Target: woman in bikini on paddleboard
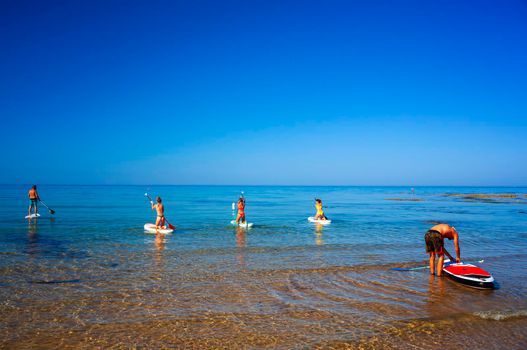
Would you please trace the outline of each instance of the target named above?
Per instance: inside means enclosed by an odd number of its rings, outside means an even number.
[[[156,225],[156,229],[166,229],[164,213],[164,206],[162,203],[162,199],[158,196],[156,199],[156,203],[152,202],[151,201],[152,210],[156,210],[157,212]]]
[[[242,196],[241,196],[238,201],[237,205],[238,211],[236,219],[236,224],[239,224],[240,222],[245,223],[245,211],[244,213],[245,207],[245,198]]]
[[[315,207],[317,211],[316,215],[315,216],[315,220],[327,220],[327,218],[324,213],[321,199],[315,199]]]

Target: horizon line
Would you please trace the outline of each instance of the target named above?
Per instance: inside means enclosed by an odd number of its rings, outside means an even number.
[[[37,182],[36,186],[134,186],[141,187],[164,186],[195,187],[408,187],[412,188],[427,187],[509,187],[513,188],[522,187],[527,187],[527,185],[341,185],[343,184],[335,185],[327,185],[329,184],[315,185],[311,184],[307,185],[295,184],[296,185],[286,184],[71,184],[49,183],[44,183],[38,184]],[[36,184],[34,183],[12,183],[10,184],[6,183],[4,184],[0,184],[0,186],[31,186]]]

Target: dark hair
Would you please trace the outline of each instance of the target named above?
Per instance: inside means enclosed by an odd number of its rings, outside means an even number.
[[[156,199],[157,202],[160,203],[162,202],[161,196],[160,198],[159,195]]]
[[[36,187],[38,186],[34,185],[33,184],[32,189],[36,189],[35,190],[38,188]]]
[[[321,199],[317,199],[319,198],[315,199],[316,202],[321,202]]]

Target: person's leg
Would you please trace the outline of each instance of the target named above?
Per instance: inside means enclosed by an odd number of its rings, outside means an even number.
[[[32,215],[31,214],[31,210],[33,205],[32,206],[32,202],[31,202],[28,208],[28,216]]]
[[[429,262],[430,274],[433,275],[434,275],[435,261],[435,253],[433,252],[429,252]]]
[[[35,215],[38,214],[38,201],[35,201],[34,203],[35,211]]]
[[[444,254],[442,253],[440,254],[438,254],[437,271],[437,276],[441,276],[442,275],[442,271],[444,260]]]
[[[238,213],[236,219],[236,224],[240,224],[239,223],[241,217],[240,213]]]
[[[162,217],[161,219],[161,223],[160,223],[162,228],[165,229],[166,229],[166,222],[165,217]]]
[[[161,221],[161,218],[158,216],[156,219],[156,230],[159,229],[159,225]]]

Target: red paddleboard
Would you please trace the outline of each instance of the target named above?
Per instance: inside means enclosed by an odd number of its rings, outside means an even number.
[[[454,263],[449,261],[445,261],[443,268],[443,272],[447,274],[447,276],[457,282],[470,287],[481,289],[495,289],[494,279],[492,275],[488,272],[481,268],[477,266],[472,264],[460,263]]]

